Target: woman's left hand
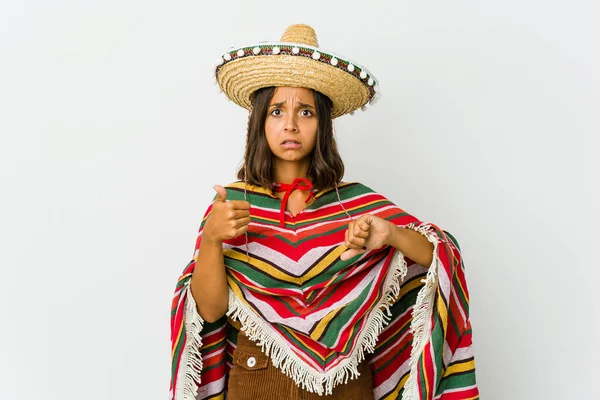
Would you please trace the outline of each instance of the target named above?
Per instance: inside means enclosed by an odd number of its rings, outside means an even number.
[[[345,246],[350,249],[341,254],[340,259],[345,261],[368,250],[376,249],[380,248],[389,243],[389,239],[393,235],[396,225],[379,217],[369,214],[365,214],[350,223],[345,234]]]

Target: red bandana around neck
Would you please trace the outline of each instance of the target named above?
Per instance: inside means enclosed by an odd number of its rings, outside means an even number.
[[[283,196],[280,212],[280,226],[285,228],[284,216],[286,208],[287,201],[292,191],[296,189],[303,190],[311,190],[313,187],[312,183],[306,178],[296,178],[291,184],[279,183],[274,183],[274,191],[277,192],[281,191],[285,191],[284,198]],[[307,203],[313,197],[313,192],[311,191],[304,202]]]

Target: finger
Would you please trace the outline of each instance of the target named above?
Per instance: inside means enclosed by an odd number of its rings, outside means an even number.
[[[363,231],[367,232],[370,231],[371,226],[370,224],[370,220],[366,218],[362,218],[358,220],[356,225]]]
[[[250,218],[241,218],[239,219],[233,220],[232,224],[233,224],[232,226],[237,229],[243,226],[246,226],[250,224],[251,220]]]
[[[363,235],[366,233],[358,228],[353,221],[349,226],[345,233],[345,246],[351,249],[358,249],[363,248],[366,242],[366,238],[359,237],[354,235],[353,231],[358,230]],[[368,236],[368,233],[365,234]]]
[[[241,210],[249,210],[250,208],[250,203],[246,201],[242,200],[232,200],[229,202],[231,205],[232,209]]]
[[[250,220],[249,218],[246,220],[241,219],[239,220],[234,220],[230,221],[228,225],[229,227],[227,230],[229,238],[235,238],[237,237],[248,230]]]
[[[355,223],[355,222],[353,219],[348,225],[347,229],[345,233],[345,240],[348,242],[354,229]]]
[[[370,234],[370,231],[361,229],[361,228],[358,222],[357,224],[355,224],[353,231],[353,236],[359,237],[362,238],[368,238]]]
[[[227,214],[227,218],[237,220],[235,219],[245,218],[250,216],[250,212],[247,210],[229,210],[229,212]]]
[[[350,237],[350,245],[346,247],[353,249],[362,249],[364,246],[366,242],[366,240],[362,238],[357,237],[353,236],[355,237]]]
[[[235,237],[237,237],[245,233],[248,229],[248,225],[245,225],[235,230],[234,238]]]
[[[364,253],[364,250],[359,250],[351,249],[346,251],[340,255],[340,260],[345,261],[360,254]]]
[[[351,230],[347,229],[345,232],[345,245],[347,248],[350,244],[349,239],[349,231]]]
[[[226,202],[227,193],[226,189],[222,186],[220,185],[216,185],[212,187],[217,192],[217,196],[215,200],[216,201]]]

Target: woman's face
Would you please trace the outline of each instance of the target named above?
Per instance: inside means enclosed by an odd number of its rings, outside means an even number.
[[[265,129],[267,141],[272,152],[276,158],[286,161],[298,161],[303,159],[311,153],[315,146],[316,142],[318,123],[313,91],[305,88],[277,87],[270,102],[265,123]]]

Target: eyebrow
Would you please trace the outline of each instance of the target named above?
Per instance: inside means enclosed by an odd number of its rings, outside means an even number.
[[[272,107],[278,108],[282,106],[287,103],[287,99],[283,101],[278,103],[271,104],[269,107],[270,108],[274,108]],[[315,107],[307,103],[305,103],[299,102],[299,108],[309,108],[314,110],[315,108]]]

